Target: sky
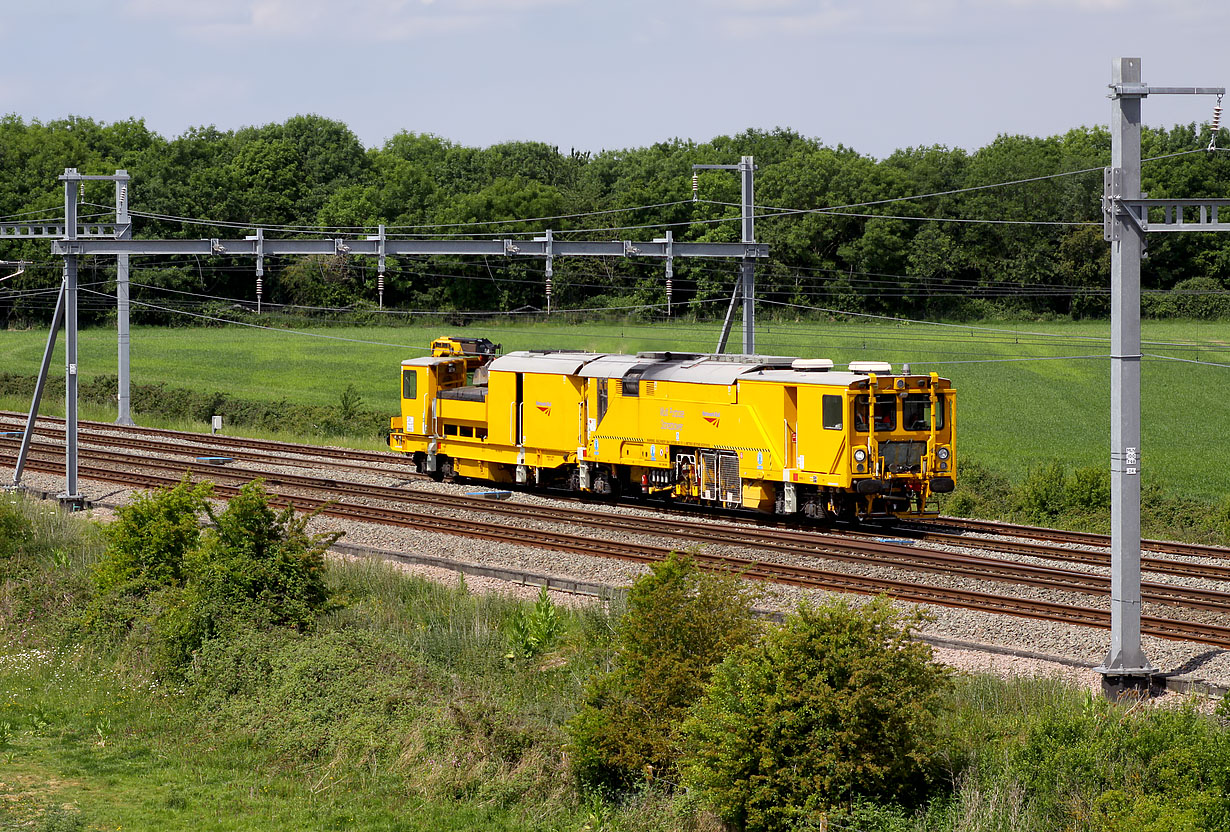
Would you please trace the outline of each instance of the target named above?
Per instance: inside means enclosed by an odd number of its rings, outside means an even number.
[[[109,121],[137,117],[168,139],[203,124],[229,130],[311,112],[342,121],[370,148],[403,131],[430,133],[473,147],[514,140],[545,141],[566,153],[638,147],[676,138],[702,141],[751,129],[782,128],[882,159],[896,148],[936,145],[974,149],[1005,133],[1046,136],[1109,121],[1107,93],[1112,58],[1141,57],[1144,81],[1156,85],[1230,86],[1230,4],[1206,0],[565,0],[46,0],[7,4],[0,22],[0,111],[43,121],[74,115]],[[1156,126],[1208,121],[1214,104],[1209,97],[1156,96],[1144,101],[1144,122]]]

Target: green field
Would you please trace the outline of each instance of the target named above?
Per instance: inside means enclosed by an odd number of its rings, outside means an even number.
[[[1041,360],[1109,354],[1109,322],[1057,322],[943,326],[886,321],[791,323],[765,321],[758,329],[758,352],[831,358],[839,364],[859,358],[911,363],[911,371],[936,371],[953,379],[957,388],[961,452],[1018,480],[1035,464],[1057,458],[1073,466],[1103,466],[1109,456],[1109,360],[1099,359]],[[641,350],[712,351],[717,335],[717,324],[682,321],[673,324],[533,322],[456,327],[433,321],[420,325],[380,328],[317,328],[303,333],[242,328],[135,329],[132,335],[132,375],[134,382],[223,391],[240,398],[324,405],[336,405],[340,391],[352,383],[370,410],[397,412],[397,363],[424,354],[427,342],[443,333],[487,337],[509,349],[558,348],[632,353]],[[1230,377],[1226,368],[1147,359],[1143,366],[1142,481],[1204,499],[1217,499],[1230,492],[1228,414],[1224,390]],[[1145,352],[1230,364],[1230,333],[1224,323],[1145,321]],[[116,373],[116,338],[113,329],[93,329],[80,333],[80,366],[83,377]],[[9,332],[0,341],[1,365],[10,372],[32,374],[37,370],[46,331]]]

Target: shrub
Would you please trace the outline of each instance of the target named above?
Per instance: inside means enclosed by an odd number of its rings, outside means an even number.
[[[1230,819],[1230,734],[1199,713],[1193,702],[1176,709],[1129,709],[1090,698],[1084,709],[1046,711],[1006,751],[1011,774],[1026,786],[1032,807],[1040,813],[1049,814],[1054,828],[1067,821],[1075,829],[1157,832],[1179,830],[1226,829]]]
[[[340,535],[309,535],[305,529],[312,515],[296,518],[291,507],[275,513],[259,480],[245,485],[220,513],[207,503],[209,485],[191,486],[186,480],[168,491],[141,495],[133,504],[120,510],[106,554],[95,571],[97,593],[84,622],[90,633],[105,640],[127,638],[131,647],[149,651],[156,670],[166,672],[181,669],[209,638],[233,635],[244,627],[306,629],[330,603],[324,579],[324,552]],[[202,512],[212,520],[214,528],[200,531]]]
[[[1000,512],[1004,506],[1012,503],[1012,488],[1007,478],[972,459],[962,458],[957,479],[957,486],[947,507],[948,511],[957,516],[971,516],[990,517]]]
[[[1064,503],[1067,508],[1084,512],[1109,511],[1111,502],[1111,478],[1109,469],[1096,467],[1083,467],[1075,470],[1070,478],[1066,480],[1064,488]]]
[[[200,521],[205,515],[212,486],[206,483],[193,486],[186,477],[176,486],[167,490],[141,493],[130,503],[117,509],[117,519],[107,529],[108,546],[104,558],[95,566],[94,579],[100,592],[105,593],[121,589],[129,594],[142,595],[157,589],[182,585],[185,554],[199,546],[201,533]]]
[[[859,607],[836,601],[820,607],[803,606],[758,644],[742,648],[716,668],[704,696],[683,727],[687,751],[682,767],[685,781],[700,791],[726,821],[746,830],[789,830],[859,798],[911,802],[925,795],[938,759],[936,728],[947,671],[930,661],[930,647],[909,638],[917,618],[898,613],[885,598]]]
[[[1170,292],[1157,294],[1146,294],[1142,299],[1142,315],[1155,318],[1190,318],[1211,320],[1230,318],[1230,300],[1221,281],[1213,277],[1194,277],[1176,283]]]
[[[751,614],[752,594],[735,576],[706,574],[687,556],[672,555],[667,561],[651,566],[651,573],[637,580],[629,592],[627,609],[617,626],[614,668],[589,680],[580,711],[569,725],[573,766],[582,784],[590,788],[622,790],[646,781],[671,785],[677,781],[678,728],[692,703],[699,698],[713,667],[734,648],[750,642],[757,630]]]
[[[1053,460],[1037,468],[1032,468],[1020,488],[1018,500],[1021,511],[1030,519],[1041,520],[1057,517],[1065,511],[1067,504],[1066,470],[1064,464],[1057,460]]]

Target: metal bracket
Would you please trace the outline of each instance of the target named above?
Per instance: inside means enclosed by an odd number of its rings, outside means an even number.
[[[256,260],[255,273],[258,278],[263,277],[264,271],[264,237],[262,228],[256,228],[256,235],[250,235],[245,237],[246,240],[255,242],[255,250]]]
[[[1108,242],[1118,241],[1119,226],[1115,219],[1125,218],[1143,234],[1149,231],[1148,223],[1147,200],[1123,200],[1122,195],[1122,184],[1123,172],[1121,168],[1106,167],[1104,171],[1104,190],[1102,201],[1104,228],[1104,240]]]
[[[346,241],[340,238],[334,239],[334,247],[335,255],[342,256],[347,254],[350,252],[350,248]]]
[[[515,255],[520,253],[520,248],[515,244],[513,240],[506,239],[503,241],[504,245],[504,251],[505,255]]]
[[[386,270],[386,228],[383,223],[378,226],[378,234],[375,236],[367,236],[367,241],[377,241],[378,268],[378,272],[383,275]]]
[[[624,240],[623,243],[624,256],[629,257],[639,255],[642,251],[634,245],[632,241]]]

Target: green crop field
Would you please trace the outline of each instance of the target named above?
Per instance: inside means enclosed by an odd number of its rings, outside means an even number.
[[[840,364],[860,358],[910,363],[912,372],[938,371],[957,385],[961,452],[1018,480],[1034,465],[1057,458],[1073,466],[1105,466],[1109,457],[1109,324],[1060,322],[959,325],[907,324],[893,321],[796,323],[764,322],[758,329],[758,352],[829,358]],[[247,399],[336,406],[340,391],[353,384],[367,409],[396,413],[398,362],[424,354],[429,340],[443,334],[489,337],[505,349],[550,348],[621,352],[648,350],[712,351],[717,335],[717,324],[680,321],[673,324],[530,322],[455,327],[433,321],[419,325],[378,328],[320,328],[299,332],[241,328],[136,328],[132,336],[132,378],[137,382],[224,392]],[[1214,500],[1229,492],[1230,410],[1226,404],[1227,368],[1147,358],[1143,366],[1142,481],[1156,483],[1169,491]],[[1224,323],[1145,321],[1143,352],[1230,364],[1230,331]],[[99,328],[80,333],[80,368],[84,377],[116,373],[115,331]],[[9,332],[0,341],[4,370],[25,374],[36,373],[46,331]]]

